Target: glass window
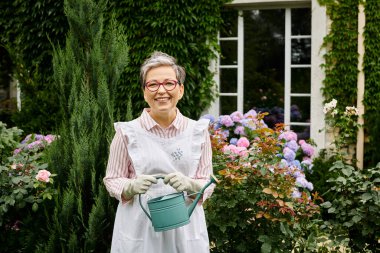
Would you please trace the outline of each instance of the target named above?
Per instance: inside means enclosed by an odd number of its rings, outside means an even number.
[[[291,42],[291,63],[294,64],[310,64],[311,62],[311,39],[307,38],[308,39],[292,39]]]
[[[291,122],[310,122],[310,97],[292,97],[291,99],[290,118]]]
[[[220,92],[223,93],[236,93],[237,91],[237,69],[220,68]]]
[[[238,11],[234,10],[226,10],[224,11],[223,11],[221,15],[222,15],[223,23],[220,32],[220,37],[237,37],[237,23]]]
[[[284,108],[284,57],[285,53],[284,40],[285,28],[284,24],[285,18],[285,9],[277,9],[275,10],[252,10],[243,12],[244,18],[244,112],[254,108],[259,108],[263,111],[270,111],[276,107]]]
[[[223,115],[231,114],[233,112],[237,111],[237,96],[220,96],[219,101],[220,99],[220,114]]]
[[[223,65],[237,65],[237,41],[220,41],[221,51],[220,64]]]
[[[294,35],[310,35],[311,33],[311,9],[309,8],[301,8],[299,9],[292,9],[291,12],[291,34]]]
[[[291,93],[310,93],[311,91],[311,85],[310,87],[311,79],[311,71],[309,67],[307,68],[292,68],[291,71]]]

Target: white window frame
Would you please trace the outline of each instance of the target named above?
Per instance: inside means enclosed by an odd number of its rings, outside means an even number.
[[[254,8],[263,9],[283,8],[288,9],[299,7],[311,7],[312,18],[311,21],[311,65],[305,65],[305,67],[311,67],[311,74],[310,109],[311,107],[310,116],[311,123],[290,122],[290,114],[287,115],[284,120],[286,125],[310,125],[310,138],[313,139],[317,146],[317,150],[321,149],[326,147],[326,140],[324,131],[319,131],[324,128],[323,99],[321,90],[325,76],[324,72],[320,66],[324,63],[324,58],[325,50],[322,46],[324,38],[328,32],[328,21],[325,7],[319,5],[318,0],[295,0],[291,1],[287,0],[235,0],[227,5],[241,9],[250,9]],[[243,24],[242,15],[238,16],[238,62],[237,66],[238,70],[238,81],[237,93],[238,105],[237,107],[239,111],[243,111],[243,96],[244,87],[243,86],[243,75],[244,71],[243,66],[244,59],[243,54],[239,48],[244,48],[242,44],[244,40],[243,35]],[[290,98],[300,96],[304,97],[306,94],[290,94],[290,73],[292,68],[290,54],[290,48],[291,44],[287,43],[285,51],[286,52],[285,59],[286,70],[285,91],[285,100],[284,111],[290,111]],[[219,63],[217,59],[210,64],[210,68],[215,74],[213,78],[219,88]],[[218,97],[206,112],[215,116],[219,116],[219,105],[220,101]],[[290,42],[290,30],[288,26],[286,33],[289,37],[285,40]],[[296,67],[302,67],[300,64]],[[220,95],[229,95],[221,93]],[[230,95],[235,95],[235,93],[231,93]],[[285,23],[290,24],[290,22]]]

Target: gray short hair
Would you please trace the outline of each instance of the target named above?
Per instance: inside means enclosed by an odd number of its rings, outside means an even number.
[[[175,72],[176,73],[176,77],[179,82],[179,84],[183,84],[185,80],[186,74],[186,73],[183,67],[177,64],[177,60],[173,57],[165,53],[158,51],[154,51],[150,56],[150,57],[145,60],[140,69],[140,81],[143,89],[146,81],[146,76],[148,72],[149,71],[154,68],[156,68],[162,66],[171,66]]]

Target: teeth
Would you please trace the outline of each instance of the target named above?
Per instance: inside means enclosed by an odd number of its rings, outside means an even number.
[[[168,98],[158,98],[155,100],[161,101],[168,100]]]

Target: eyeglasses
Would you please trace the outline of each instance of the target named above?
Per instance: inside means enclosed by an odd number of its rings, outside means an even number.
[[[145,82],[145,86],[149,91],[154,92],[158,90],[161,84],[163,86],[166,91],[170,91],[174,89],[175,89],[176,85],[179,84],[180,84],[180,82],[175,80],[166,80],[162,82],[159,82],[155,80],[153,80],[146,83]]]

